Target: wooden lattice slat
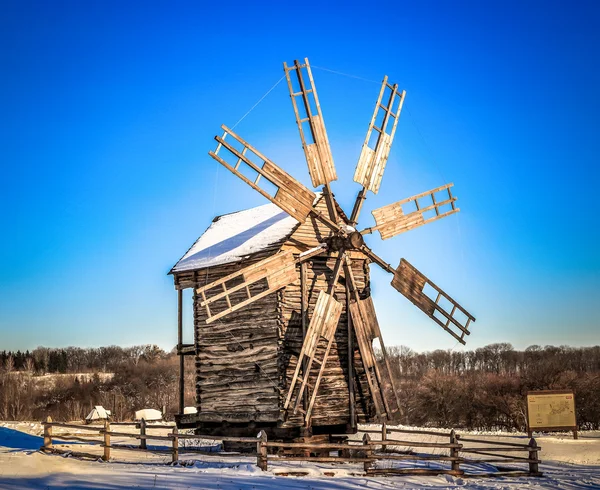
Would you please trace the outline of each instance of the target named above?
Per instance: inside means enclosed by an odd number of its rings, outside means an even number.
[[[303,65],[296,61],[292,67],[284,63],[284,68],[295,115],[313,186],[316,187],[327,184],[337,179],[337,176],[321,110],[317,93],[309,63],[306,57]],[[293,87],[291,76],[292,71],[296,74],[300,90],[296,93]],[[305,132],[303,125],[306,121],[310,132]],[[301,104],[298,104],[297,98],[301,98]],[[307,87],[305,78],[309,79]]]
[[[365,229],[362,233],[371,233],[374,231],[379,231],[382,239],[384,240],[431,222],[461,211],[455,207],[456,197],[452,196],[450,189],[454,184],[451,183],[374,210],[372,212],[377,226]],[[436,201],[435,193],[447,190],[448,198],[440,201]],[[413,204],[416,210],[405,215],[402,206],[406,204]],[[427,197],[431,199],[431,204],[422,207],[418,200]],[[431,211],[435,211],[435,216],[425,219],[424,214]],[[446,205],[450,205],[451,209],[446,212],[440,212],[440,208]]]
[[[378,192],[393,140],[405,97],[406,91],[398,92],[398,84],[390,85],[385,76],[383,82],[361,152],[354,176],[355,181],[374,193]],[[386,87],[390,89],[390,95],[383,106],[382,101]],[[369,145],[373,131],[378,132],[373,144]],[[374,125],[382,112],[381,127]],[[391,116],[393,123],[389,125]],[[395,113],[393,111],[396,104]]]
[[[470,323],[476,319],[454,300],[407,261],[402,259],[395,273],[391,283],[393,287],[401,293],[461,343],[465,345],[464,336],[471,334],[468,330]],[[430,286],[437,294],[435,300],[429,297],[424,291],[426,285]],[[452,310],[448,313],[439,303],[442,298],[448,301],[452,306]],[[462,324],[455,316],[458,309],[467,319]],[[443,316],[444,321],[437,316]]]
[[[376,361],[372,345],[373,340],[381,335],[379,327],[371,297],[369,297],[363,300],[351,302],[349,306],[350,312],[354,328],[356,332],[358,341],[364,343],[363,363],[367,369],[374,366]]]
[[[196,290],[196,293],[202,297],[200,305],[206,309],[207,317],[206,323],[211,323],[275,291],[297,280],[296,263],[291,250],[274,255],[234,273],[230,274]],[[267,289],[252,296],[250,286],[264,279],[267,283]],[[232,306],[230,295],[243,289],[246,293],[247,298]],[[226,300],[227,308],[216,313],[211,312],[210,306],[222,299]],[[230,288],[226,288],[226,283],[234,280],[243,281]],[[217,287],[219,292],[215,291]]]
[[[208,152],[212,157],[261,194],[300,222],[304,222],[311,211],[316,195],[311,191],[283,170],[227,127],[222,125],[224,132],[223,137],[216,136],[215,138],[219,144],[214,152]],[[254,181],[245,176],[238,168],[242,164],[247,166],[258,174]],[[261,177],[277,188],[276,192],[272,194],[260,186]],[[237,161],[235,165],[228,163],[219,153],[224,150],[229,151],[229,157],[233,156]],[[244,147],[242,151],[238,151],[226,140],[227,136],[233,138]],[[253,159],[260,160],[260,164],[254,163]],[[256,157],[251,159],[252,154]]]
[[[321,290],[313,312],[292,379],[284,407],[287,410],[291,402],[297,382],[301,380],[301,386],[294,404],[293,413],[295,413],[305,393],[313,363],[316,362],[320,367],[315,384],[312,388],[312,396],[305,417],[309,421],[328,357],[343,306],[333,296]],[[316,359],[317,346],[321,337],[328,341],[327,347],[322,358]],[[306,364],[306,370],[300,377],[300,368]],[[308,362],[304,363],[305,357]]]

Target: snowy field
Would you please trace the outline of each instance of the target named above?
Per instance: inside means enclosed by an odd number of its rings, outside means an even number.
[[[301,462],[269,463],[269,471],[263,472],[256,467],[256,458],[251,456],[204,456],[181,451],[182,463],[176,466],[170,465],[168,456],[145,452],[113,450],[111,462],[93,461],[43,453],[38,450],[42,443],[42,426],[37,423],[0,422],[0,489],[125,489],[129,488],[152,489],[247,489],[266,490],[286,488],[295,489],[324,489],[331,490],[354,489],[426,488],[435,489],[463,487],[477,489],[515,489],[519,488],[546,489],[600,489],[600,432],[583,432],[576,442],[570,434],[535,437],[542,449],[540,470],[546,475],[541,478],[515,477],[479,478],[466,478],[447,476],[418,476],[364,477],[361,465],[338,464],[334,465]],[[477,433],[475,437],[492,441],[528,442],[525,434]],[[55,439],[55,447],[102,454],[102,447],[79,444],[61,444],[59,437]],[[416,435],[414,440],[429,441],[431,436]],[[132,443],[126,439],[114,439],[115,443]],[[301,472],[303,476],[281,476]],[[206,440],[206,449],[215,444]],[[422,463],[431,467],[434,463]],[[459,432],[466,437],[467,433]]]

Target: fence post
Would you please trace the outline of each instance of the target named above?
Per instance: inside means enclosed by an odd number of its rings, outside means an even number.
[[[262,471],[267,471],[267,464],[268,466],[267,457],[267,444],[266,446],[267,438],[267,433],[262,429],[258,435],[257,450],[257,465]]]
[[[139,425],[140,429],[140,437],[141,435],[140,442],[140,449],[145,450],[147,449],[147,441],[145,437],[146,435],[146,422],[144,418],[142,418]]]
[[[104,425],[104,454],[102,458],[105,462],[110,460],[110,448],[111,444],[110,437],[110,423],[107,418],[106,420],[105,418]]]
[[[451,460],[451,467],[452,471],[459,473],[461,472],[460,467],[460,463],[456,460]],[[454,428],[450,433],[450,444],[458,444],[458,437],[455,433]],[[459,448],[451,447],[450,450],[450,457],[455,458],[459,458]]]
[[[179,440],[178,435],[178,431],[177,427],[174,427],[173,430],[172,434],[173,438],[172,443],[172,462],[175,463],[178,461],[178,453],[179,455],[178,448]]]
[[[364,470],[367,474],[370,470],[372,465],[372,459],[373,455],[372,446],[368,443],[370,443],[371,439],[368,433],[365,433],[362,440],[364,447],[365,458],[370,460],[364,462]]]
[[[387,427],[386,422],[382,422],[381,435],[382,440],[387,440]],[[382,445],[382,451],[384,451],[387,449],[387,445]]]
[[[539,464],[537,463],[538,459],[538,446],[536,440],[532,437],[529,442],[529,449],[528,447],[529,455],[529,460],[532,460],[529,464],[529,474],[535,474],[539,473]]]
[[[50,416],[48,416],[45,423],[44,424],[44,440],[43,447],[46,448],[51,448],[52,446],[52,420]]]

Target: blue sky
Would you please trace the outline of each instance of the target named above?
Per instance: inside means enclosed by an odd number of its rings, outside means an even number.
[[[348,212],[360,187],[351,180],[383,74],[408,92],[379,195],[369,195],[360,224],[372,225],[371,209],[452,181],[461,213],[384,242],[375,234],[366,239],[373,249],[394,265],[404,256],[477,316],[467,348],[505,341],[521,348],[531,344],[598,345],[600,324],[594,310],[600,293],[599,224],[597,205],[600,95],[600,5],[596,2],[415,2],[322,4],[318,3],[84,2],[4,2],[0,8],[0,160],[2,167],[0,202],[0,349],[30,349],[40,345],[54,346],[156,343],[170,349],[176,342],[176,297],[168,271],[215,216],[267,202],[206,155],[221,124],[234,125],[283,74],[281,62],[310,57],[339,177],[331,188]],[[280,83],[235,130],[306,185],[310,184],[285,83]],[[457,348],[456,342],[389,286],[390,275],[373,270],[374,297],[386,344],[404,344],[416,349]],[[191,310],[186,308],[186,340],[191,340]],[[342,76],[322,68],[360,77]]]

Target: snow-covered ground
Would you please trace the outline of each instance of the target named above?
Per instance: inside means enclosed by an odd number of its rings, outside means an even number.
[[[92,461],[42,453],[38,450],[42,443],[42,426],[37,423],[0,422],[0,489],[124,489],[128,488],[159,489],[248,489],[265,490],[282,488],[339,490],[352,488],[381,490],[392,488],[447,488],[466,487],[476,489],[490,489],[545,488],[574,490],[600,488],[600,432],[583,432],[575,442],[569,434],[543,435],[536,438],[542,448],[540,469],[546,475],[541,478],[515,477],[482,478],[472,479],[447,476],[418,476],[364,477],[361,465],[336,465],[299,462],[269,463],[269,471],[263,472],[256,467],[256,458],[251,456],[205,456],[181,451],[182,464],[174,466],[169,463],[169,456],[146,452],[113,450],[111,462]],[[475,437],[492,441],[527,442],[525,434],[477,433]],[[101,455],[102,447],[79,444],[62,445],[56,436],[55,446]],[[411,440],[431,441],[435,436],[414,435]],[[206,449],[216,446],[213,442],[205,441]],[[280,476],[291,473],[302,473],[304,476]],[[129,439],[118,440],[114,443],[132,443]]]

